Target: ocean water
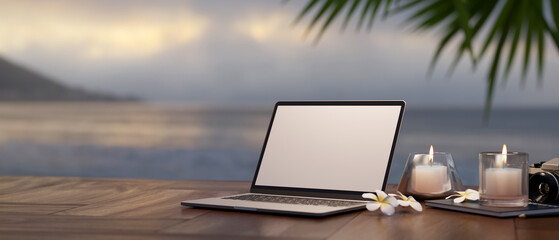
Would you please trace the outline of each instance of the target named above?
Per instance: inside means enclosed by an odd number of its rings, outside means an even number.
[[[199,105],[160,105],[140,103],[1,103],[0,108],[0,175],[74,176],[179,179],[235,180],[251,180],[254,172],[270,118],[272,106],[232,106],[226,107]],[[559,109],[518,110],[495,110],[489,124],[483,124],[480,110],[432,110],[407,108],[389,178],[389,183],[398,183],[409,154],[413,152],[426,152],[432,143],[436,151],[451,153],[464,183],[470,185],[478,184],[478,153],[484,151],[500,151],[503,143],[507,144],[510,151],[529,152],[531,162],[545,161],[559,156]]]

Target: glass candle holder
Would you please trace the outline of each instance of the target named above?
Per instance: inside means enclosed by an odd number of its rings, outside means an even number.
[[[480,179],[479,182],[480,204],[488,206],[505,207],[520,207],[528,205],[528,154],[521,152],[510,152],[506,153],[492,152],[484,152],[479,154],[479,175]]]
[[[400,182],[398,186],[399,191],[406,195],[411,195],[420,200],[443,198],[452,194],[456,191],[464,189],[462,183],[457,171],[450,153],[438,152],[434,152],[431,158],[429,154],[419,153],[412,153],[410,154]]]

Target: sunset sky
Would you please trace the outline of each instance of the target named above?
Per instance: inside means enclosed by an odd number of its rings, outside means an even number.
[[[447,78],[447,65],[453,58],[451,50],[443,56],[433,77],[426,77],[428,66],[438,40],[436,33],[415,33],[404,27],[405,16],[397,16],[384,21],[377,21],[372,31],[355,32],[353,23],[343,34],[339,30],[339,22],[333,25],[318,45],[301,36],[309,19],[294,27],[292,23],[306,1],[219,1],[215,0],[183,1],[27,1],[1,1],[0,18],[0,56],[69,85],[118,94],[130,94],[158,102],[204,102],[219,103],[270,102],[289,99],[405,99],[411,107],[455,108],[459,107],[482,108],[485,94],[485,79],[488,59],[484,60],[476,72],[472,72],[470,63],[465,59],[451,78]],[[559,67],[559,59],[555,48],[549,41],[544,83],[542,88],[537,87],[534,71],[530,72],[526,86],[521,88],[518,71],[513,71],[507,85],[498,84],[495,101],[495,107],[521,107],[548,106],[559,107]]]

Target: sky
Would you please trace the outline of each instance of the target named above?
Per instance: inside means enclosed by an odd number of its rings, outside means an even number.
[[[318,44],[313,44],[312,38],[302,38],[308,19],[297,25],[292,22],[307,1],[240,1],[211,0],[181,1],[162,0],[158,1],[92,1],[32,0],[10,1],[0,0],[0,56],[8,59],[68,85],[123,95],[134,95],[153,102],[245,103],[250,102],[267,103],[279,100],[302,100],[405,99],[410,107],[457,108],[482,108],[484,103],[487,59],[483,60],[475,73],[467,60],[462,61],[451,78],[447,74],[448,63],[453,60],[452,49],[444,54],[432,77],[427,76],[428,67],[439,37],[436,32],[413,32],[403,24],[405,16],[396,16],[375,23],[372,31],[354,31],[355,22],[344,32],[339,31],[339,21],[332,26]],[[498,84],[493,106],[498,108],[559,107],[559,80],[559,56],[550,42],[547,46],[546,67],[543,86],[537,86],[534,71],[530,72],[525,86],[521,87],[518,70],[514,69],[506,85]]]

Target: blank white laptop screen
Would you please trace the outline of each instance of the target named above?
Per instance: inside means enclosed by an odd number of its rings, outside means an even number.
[[[277,108],[255,184],[259,186],[267,186],[322,189],[368,192],[383,188],[382,187],[396,132],[401,106],[342,106],[281,106]]]

